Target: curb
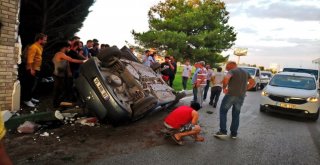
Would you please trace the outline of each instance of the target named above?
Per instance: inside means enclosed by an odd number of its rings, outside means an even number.
[[[18,126],[26,121],[34,121],[32,122],[42,121],[57,120],[54,115],[54,112],[38,112],[38,113],[22,115],[20,116],[15,116],[10,118],[5,124],[6,129],[16,129]]]

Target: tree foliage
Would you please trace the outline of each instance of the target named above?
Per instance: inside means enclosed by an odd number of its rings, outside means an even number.
[[[234,28],[228,25],[229,14],[226,10],[225,3],[218,0],[167,0],[157,4],[150,9],[148,14],[150,31],[140,33],[132,31],[135,41],[140,45],[146,47],[154,47],[162,50],[166,50],[169,54],[173,55],[179,60],[187,58],[191,59],[192,61],[199,60],[204,60],[213,63],[217,63],[225,61],[227,57],[223,57],[220,53],[223,51],[228,49],[233,46],[236,39],[236,33],[234,32]]]
[[[22,41],[22,45],[25,46],[34,42],[34,38],[35,34],[40,32],[44,33],[48,35],[48,42],[46,46],[46,50],[49,51],[53,49],[55,44],[60,41],[69,39],[77,32],[78,32],[83,25],[83,22],[89,13],[89,8],[96,0],[21,0],[20,17],[19,33]]]

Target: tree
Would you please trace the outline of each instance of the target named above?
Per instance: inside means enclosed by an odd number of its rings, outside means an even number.
[[[142,33],[138,33],[133,30],[132,33],[137,44],[146,47],[154,47],[162,50],[166,50],[168,54],[173,55],[179,60],[187,58],[191,59],[192,61],[199,60],[204,60],[211,63],[219,63],[227,60],[229,57],[223,57],[220,53],[223,51],[228,49],[233,46],[236,39],[236,33],[234,32],[234,28],[228,25],[229,14],[226,10],[225,3],[218,0],[167,0],[157,4],[150,9],[148,14],[149,20],[149,26],[150,30]]]
[[[259,66],[260,70],[263,71],[265,70],[264,66]]]
[[[44,33],[48,35],[48,42],[45,48],[45,50],[50,52],[54,49],[54,45],[58,42],[62,40],[66,40],[71,38],[76,32],[78,32],[83,25],[83,22],[89,13],[89,8],[96,0],[21,0],[20,17],[19,33],[21,37],[23,47],[34,42],[34,38],[35,34],[40,32]]]

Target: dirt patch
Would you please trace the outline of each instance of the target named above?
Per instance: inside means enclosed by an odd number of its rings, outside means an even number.
[[[130,153],[156,146],[164,144],[169,142],[164,137],[162,132],[164,131],[163,122],[164,117],[168,114],[168,110],[166,111],[159,111],[151,114],[138,121],[124,125],[116,127],[104,124],[92,127],[79,124],[66,124],[54,129],[43,129],[33,134],[20,134],[13,130],[8,132],[5,139],[5,145],[7,152],[15,165],[23,165],[30,164],[34,165],[53,164],[88,164],[94,160],[110,156]],[[36,113],[46,111],[55,111],[52,105],[52,84],[42,84],[39,91],[40,101],[36,108],[29,108],[23,105],[21,107],[20,114]],[[45,132],[49,133],[49,136],[40,136]]]
[[[92,127],[88,126],[83,126],[79,124],[71,125],[64,125],[59,128],[42,130],[34,134],[22,134],[9,132],[6,137],[5,144],[7,151],[15,164],[83,164],[87,164],[93,160],[114,155],[130,153],[167,143],[162,134],[164,128],[162,123],[165,116],[168,112],[161,111],[148,116],[136,122],[121,126],[113,127],[110,125],[101,125]],[[44,132],[48,132],[49,136],[47,137],[39,136]]]

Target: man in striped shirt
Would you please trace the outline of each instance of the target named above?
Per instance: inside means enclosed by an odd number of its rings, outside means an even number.
[[[206,85],[207,70],[206,69],[204,66],[205,66],[205,62],[204,61],[200,61],[196,63],[195,64],[196,70],[192,78],[193,89],[193,93],[194,97],[193,98],[193,102],[198,102],[202,108],[203,98],[203,94],[204,88]]]

